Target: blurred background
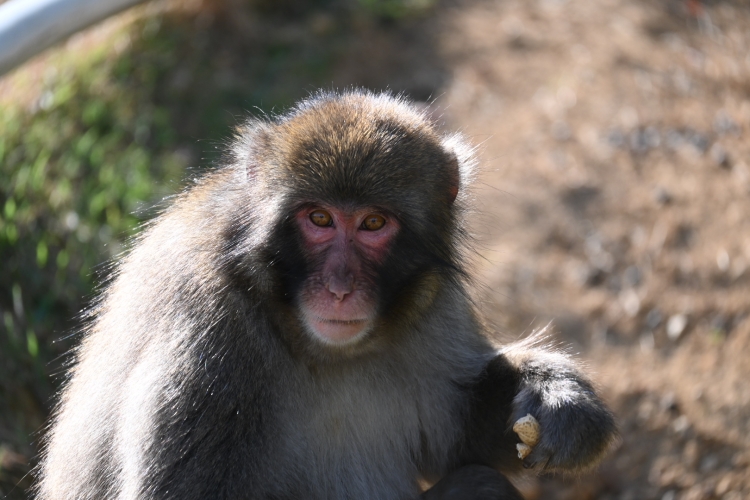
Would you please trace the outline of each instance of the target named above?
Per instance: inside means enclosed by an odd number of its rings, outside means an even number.
[[[750,3],[738,0],[189,0],[147,2],[78,34],[0,79],[0,498],[25,499],[38,443],[76,335],[77,316],[92,298],[111,260],[127,249],[128,239],[163,206],[160,201],[215,164],[232,129],[249,114],[276,113],[318,88],[337,89],[355,86],[403,93],[429,107],[446,130],[461,130],[478,149],[482,170],[475,186],[477,254],[473,264],[480,278],[477,297],[496,330],[506,338],[516,338],[554,319],[556,339],[582,358],[619,418],[623,442],[598,471],[577,478],[533,476],[518,481],[528,499],[739,500],[750,497],[750,152]]]

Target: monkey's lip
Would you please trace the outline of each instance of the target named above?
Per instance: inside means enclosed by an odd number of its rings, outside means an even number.
[[[357,324],[361,324],[367,322],[367,318],[359,319],[346,320],[338,319],[330,319],[319,317],[315,317],[314,319],[319,322],[338,324],[346,325]]]
[[[342,319],[334,318],[326,318],[314,316],[308,319],[309,326],[313,331],[317,337],[327,343],[336,344],[346,344],[354,342],[366,334],[370,322],[369,318]]]

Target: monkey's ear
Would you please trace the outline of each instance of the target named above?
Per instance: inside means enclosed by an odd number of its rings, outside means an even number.
[[[451,154],[448,163],[449,182],[448,199],[449,204],[453,203],[457,197],[460,187],[460,171],[458,161],[455,155]]]

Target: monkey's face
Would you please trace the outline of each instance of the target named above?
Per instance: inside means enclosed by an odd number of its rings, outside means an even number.
[[[298,304],[304,326],[313,337],[327,344],[344,345],[355,343],[366,336],[376,320],[377,302],[375,270],[384,260],[399,229],[398,220],[385,211],[373,208],[345,209],[329,206],[309,205],[297,211],[295,218],[295,223],[302,237],[305,252],[309,257],[309,273],[302,284],[298,297]]]

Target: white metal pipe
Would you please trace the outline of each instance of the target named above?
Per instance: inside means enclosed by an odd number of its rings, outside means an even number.
[[[144,0],[12,0],[0,5],[0,75],[4,74],[48,47],[93,24],[125,9],[143,1]]]

